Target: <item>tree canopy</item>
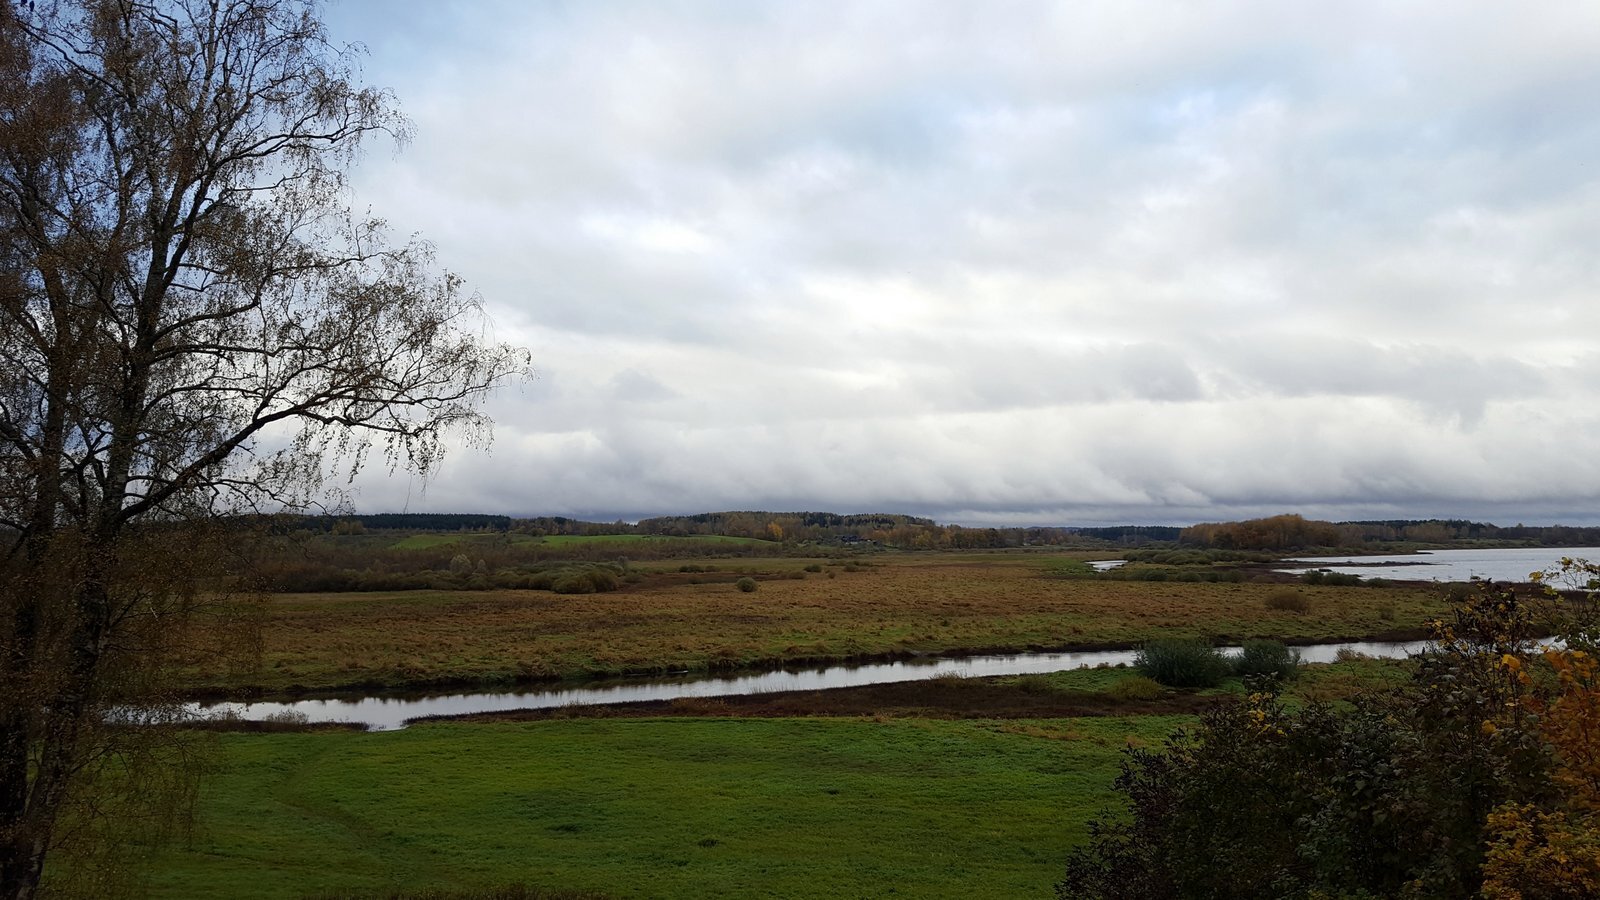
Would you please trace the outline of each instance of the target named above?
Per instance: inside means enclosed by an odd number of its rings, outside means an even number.
[[[452,430],[477,436],[487,424],[477,405],[490,386],[528,366],[524,351],[486,341],[476,300],[454,275],[438,272],[426,243],[389,244],[383,222],[353,214],[344,178],[365,137],[381,133],[403,136],[406,125],[385,93],[358,84],[351,52],[330,44],[314,4],[297,0],[0,0],[0,897],[31,896],[51,847],[87,826],[72,811],[110,759],[132,759],[127,728],[117,728],[110,710],[161,710],[161,670],[171,666],[207,593],[196,592],[198,529],[224,512],[300,507],[316,496],[334,462],[359,466],[374,446],[388,463],[429,470]]]

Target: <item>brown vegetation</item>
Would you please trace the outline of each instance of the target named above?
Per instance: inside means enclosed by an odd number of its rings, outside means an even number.
[[[687,670],[706,671],[765,665],[962,651],[1126,647],[1163,635],[1225,639],[1272,637],[1293,642],[1415,633],[1440,605],[1427,588],[1299,588],[1315,602],[1315,614],[1289,617],[1265,609],[1264,598],[1281,587],[1268,584],[1154,583],[1059,579],[1044,576],[1061,557],[1021,555],[879,557],[875,565],[825,566],[830,578],[772,578],[803,567],[804,560],[761,561],[749,576],[735,570],[696,575],[661,571],[611,593],[562,595],[531,591],[437,592],[279,595],[265,606],[263,667],[244,679],[219,670],[196,669],[190,686],[214,691],[253,686],[270,692],[361,686],[429,686]],[[742,576],[763,578],[758,593],[729,590],[729,583]],[[1393,619],[1381,618],[1379,608],[1393,608]]]

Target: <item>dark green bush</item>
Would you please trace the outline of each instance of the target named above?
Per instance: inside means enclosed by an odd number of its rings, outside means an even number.
[[[748,593],[756,591],[758,587],[758,582],[753,578],[746,576],[738,579],[735,584],[739,591]]]
[[[1134,664],[1144,675],[1163,685],[1174,687],[1212,687],[1220,683],[1230,672],[1231,664],[1217,649],[1202,641],[1191,639],[1163,639],[1148,642],[1139,649]]]
[[[1240,656],[1233,661],[1235,674],[1248,677],[1269,678],[1282,682],[1292,680],[1296,677],[1300,660],[1298,652],[1277,641],[1267,640],[1245,641]]]

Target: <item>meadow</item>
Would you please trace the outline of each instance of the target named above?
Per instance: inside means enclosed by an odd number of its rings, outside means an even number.
[[[1156,704],[1120,699],[1117,685],[1133,676],[1127,669],[1099,669],[1005,679],[939,679],[944,683],[893,688],[918,699],[862,715],[840,690],[778,696],[744,706],[702,700],[653,710],[571,709],[527,717],[416,725],[401,732],[222,733],[216,750],[220,770],[205,783],[194,833],[153,860],[150,892],[161,897],[408,897],[426,891],[468,892],[510,885],[609,897],[1047,897],[1068,851],[1114,800],[1111,785],[1126,747],[1157,746],[1200,705],[1243,689],[1237,680],[1208,692],[1169,692]],[[1397,663],[1349,662],[1307,669],[1294,694],[1332,700],[1403,675]],[[1094,715],[1063,716],[1044,711],[1050,703],[1099,708]]]
[[[634,567],[636,580],[608,593],[569,595],[533,590],[359,592],[269,595],[264,599],[261,665],[241,675],[199,667],[188,679],[195,693],[255,691],[266,694],[348,688],[458,686],[675,671],[693,672],[921,654],[1061,648],[1123,648],[1159,636],[1197,636],[1224,642],[1260,637],[1303,642],[1414,634],[1444,607],[1435,588],[1409,586],[1355,587],[1250,582],[1121,581],[1083,578],[1080,555],[1020,553],[982,554],[877,554],[868,559],[755,558],[689,562],[670,560]],[[755,578],[758,590],[742,592],[734,582],[741,577]],[[1274,608],[1286,593],[1299,599],[1296,608]]]
[[[193,835],[154,857],[149,892],[162,897],[477,897],[504,885],[570,897],[1045,897],[1092,820],[1107,812],[1125,749],[1155,745],[1241,683],[1198,692],[1142,688],[1121,668],[985,679],[952,677],[849,689],[481,715],[377,733],[280,727],[215,735],[216,772],[204,782]],[[417,688],[669,671],[705,671],[914,654],[1076,647],[1126,647],[1157,637],[1194,636],[1223,642],[1264,636],[1300,642],[1414,634],[1446,607],[1433,587],[1306,584],[1258,566],[1211,581],[1175,577],[1155,567],[1097,578],[1081,552],[1014,551],[668,558],[614,564],[623,574],[613,591],[579,594],[504,589],[270,594],[263,600],[261,665],[242,676],[196,669],[189,682],[196,692]],[[1294,696],[1333,701],[1396,677],[1396,664],[1350,662],[1308,669]],[[381,539],[383,552],[470,553],[475,540],[504,550],[519,538]],[[603,537],[572,541],[587,560]]]
[[[426,725],[395,733],[228,735],[222,744],[227,766],[206,788],[195,837],[159,860],[152,892],[163,897],[296,897],[311,893],[484,887],[513,882],[624,897],[859,897],[875,895],[1013,897],[1046,892],[1066,851],[1107,798],[1120,749],[1130,740],[1157,741],[1177,720],[1147,717],[1053,722],[1044,736],[1004,724],[906,719],[701,719],[575,720],[506,725]]]

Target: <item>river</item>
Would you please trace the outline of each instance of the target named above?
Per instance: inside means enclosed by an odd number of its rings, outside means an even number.
[[[1049,652],[920,659],[860,665],[841,665],[801,670],[782,670],[742,675],[610,680],[576,687],[416,696],[369,696],[346,699],[322,699],[287,702],[229,702],[189,707],[199,716],[229,715],[256,720],[285,715],[305,717],[305,721],[366,723],[372,730],[395,730],[420,717],[676,699],[847,687],[924,679],[950,674],[978,677],[1056,672],[1075,669],[1132,664],[1136,650]],[[1297,648],[1304,662],[1331,662],[1342,649],[1381,658],[1398,658],[1421,651],[1424,642],[1349,642],[1311,645]],[[1238,653],[1238,647],[1226,647],[1224,653]]]

